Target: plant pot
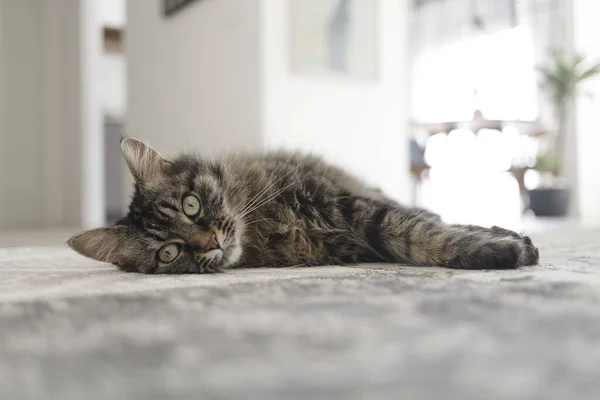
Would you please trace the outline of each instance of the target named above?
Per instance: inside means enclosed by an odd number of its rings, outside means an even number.
[[[530,207],[536,216],[553,217],[563,217],[567,215],[569,206],[570,194],[569,189],[561,188],[537,188],[529,191],[530,203]]]

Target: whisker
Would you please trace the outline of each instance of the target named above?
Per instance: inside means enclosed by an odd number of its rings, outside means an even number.
[[[266,221],[271,221],[275,219],[271,218],[265,218],[263,219],[255,220],[245,223],[246,226],[256,223]]]
[[[263,197],[267,194],[269,190],[275,186],[279,181],[287,176],[287,174],[283,176],[276,180],[275,179],[279,176],[279,172],[275,177],[268,182],[265,186],[243,209],[238,214],[245,214],[251,208],[261,201]]]
[[[274,182],[264,188],[260,193],[264,195],[265,192],[273,186],[280,181],[295,172],[309,160],[304,160],[304,161],[297,165],[293,170],[289,171]],[[251,208],[253,207],[263,199],[259,198],[251,205],[247,208]],[[255,209],[250,211],[247,209],[245,209],[244,212],[241,212],[242,216],[246,215],[250,212],[254,211],[257,208],[253,208]],[[288,164],[290,158],[289,157],[284,166]],[[286,188],[289,187],[288,185]],[[294,182],[291,183],[294,184]]]
[[[238,218],[242,218],[250,213],[254,211],[258,208],[262,207],[266,203],[262,200],[265,198],[254,201],[254,205],[250,207],[250,209],[245,210]],[[288,185],[271,196],[265,201],[267,202],[271,200],[280,194],[284,191],[291,186],[295,184],[303,181],[304,179],[300,181],[293,181]],[[295,170],[290,171],[275,182],[271,186],[293,173],[297,171],[301,167],[309,160],[305,160],[296,166]],[[260,202],[262,202],[258,205],[255,205]]]
[[[281,173],[282,173],[289,162],[294,155],[294,153],[291,153],[287,160],[283,164],[280,169],[276,172],[274,176],[270,178],[264,188],[260,191],[249,201],[245,204],[239,212],[241,214],[245,212],[249,208],[253,205],[253,202],[258,201],[258,198],[266,191],[279,181],[281,179],[277,179]]]
[[[245,213],[238,218],[242,218],[246,215],[262,207],[269,202],[274,199],[290,187],[301,182],[305,180],[306,179],[302,179],[302,180],[292,182],[281,189],[277,191],[273,194],[271,195],[259,204]]]

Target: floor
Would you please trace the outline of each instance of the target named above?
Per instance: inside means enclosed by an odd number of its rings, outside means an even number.
[[[149,276],[121,273],[111,266],[84,259],[62,245],[71,232],[47,233],[34,237],[27,233],[0,235],[0,311],[0,398],[121,399],[129,398],[250,399],[599,399],[600,391],[600,230],[565,228],[532,234],[542,255],[542,266],[506,272],[475,272],[385,265],[257,270],[241,270],[213,276]],[[36,247],[18,247],[23,240],[36,243]]]

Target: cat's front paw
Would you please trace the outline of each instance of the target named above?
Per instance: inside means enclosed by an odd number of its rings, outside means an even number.
[[[521,260],[521,265],[526,266],[531,266],[539,264],[539,250],[535,246],[530,238],[526,236],[520,237],[522,245]]]
[[[496,226],[494,226],[489,230],[493,233],[500,236],[505,236],[511,237],[515,239],[519,242],[521,246],[520,256],[521,266],[528,266],[537,265],[539,261],[539,251],[534,245],[531,239],[527,236],[523,236],[513,231]]]
[[[528,266],[537,265],[539,260],[539,251],[533,244],[529,237],[523,237],[511,231],[511,235],[489,239],[470,248],[459,251],[457,255],[448,263],[448,267],[452,268],[467,269],[514,269],[524,266]]]

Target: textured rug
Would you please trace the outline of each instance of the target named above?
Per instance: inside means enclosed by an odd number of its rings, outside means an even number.
[[[0,399],[122,399],[126,398],[257,399],[600,399],[600,231],[573,231],[535,237],[543,260],[540,267],[501,272],[475,272],[377,265],[301,269],[243,270],[212,276],[148,276],[120,273],[114,267],[83,259],[63,247],[0,249]]]

